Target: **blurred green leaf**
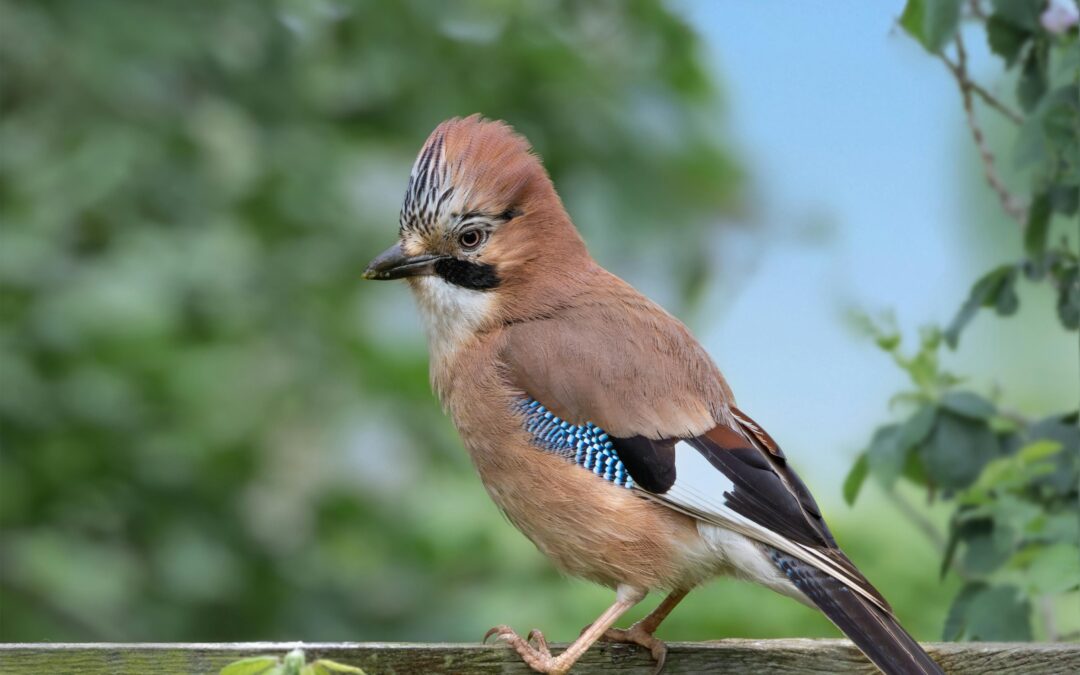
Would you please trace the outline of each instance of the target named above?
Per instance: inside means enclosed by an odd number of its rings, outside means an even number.
[[[1035,596],[1062,593],[1080,588],[1080,551],[1073,541],[1040,548],[1033,559],[1029,564],[1027,577],[1031,584],[1030,593]]]
[[[1029,602],[1021,597],[1019,590],[1012,586],[990,586],[983,582],[972,582],[965,586],[955,599],[946,621],[943,638],[949,640],[964,639],[984,641],[1022,641],[1031,639],[1031,628],[1030,621],[1031,607]]]
[[[855,463],[847,474],[843,483],[843,496],[846,503],[850,506],[854,504],[869,472],[869,462],[867,452],[862,452],[859,456]]]
[[[945,622],[942,634],[942,640],[953,641],[963,639],[969,621],[968,618],[969,610],[973,599],[987,589],[988,585],[983,581],[970,582],[964,586],[954,599]]]
[[[1074,330],[1080,328],[1080,267],[1075,265],[1059,274],[1058,282],[1059,286],[1058,297],[1056,304],[1057,313],[1061,322],[1067,329]]]
[[[1025,113],[1034,110],[1048,88],[1048,70],[1049,66],[1048,43],[1037,43],[1029,51],[1024,63],[1017,86],[1017,99]]]
[[[1047,238],[1049,231],[1051,212],[1051,205],[1048,193],[1038,194],[1029,209],[1024,235],[1024,244],[1026,252],[1031,258],[1036,260],[1041,259],[1046,250]]]
[[[1015,312],[1018,306],[1018,299],[1014,286],[1018,275],[1017,268],[1013,265],[1002,265],[992,270],[976,281],[968,297],[944,333],[945,340],[954,350],[958,344],[960,334],[981,307],[994,307],[1001,315],[1007,315]]]
[[[263,657],[252,657],[239,660],[233,662],[221,669],[220,675],[277,675],[281,671],[279,658],[265,656]]]
[[[995,14],[990,17],[987,23],[987,32],[988,42],[992,51],[1005,59],[1006,64],[1009,68],[1016,63],[1023,48],[1031,36],[1030,32],[1004,19],[999,15]]]
[[[993,15],[1010,24],[1029,31],[1035,31],[1040,29],[1039,18],[1045,4],[1044,0],[992,0]]]
[[[928,474],[933,482],[946,488],[963,488],[972,483],[986,464],[999,455],[1000,449],[996,438],[983,421],[958,416],[944,411],[938,415],[938,420],[928,442],[921,446],[920,453]]]
[[[941,407],[960,416],[980,420],[988,420],[995,414],[996,408],[991,402],[971,391],[950,391],[943,395],[940,401]]]
[[[364,671],[360,668],[343,664],[327,659],[320,659],[311,664],[311,671],[312,675],[333,675],[333,673],[352,673],[358,675],[364,675]]]
[[[1018,452],[1017,459],[1024,463],[1031,464],[1054,456],[1062,451],[1063,447],[1061,443],[1053,440],[1045,439],[1033,442],[1025,446]]]
[[[1080,113],[1080,84],[1070,83],[1054,89],[1042,96],[1022,125],[1013,147],[1013,163],[1019,168],[1038,167],[1040,176],[1056,178],[1056,182],[1075,187],[1080,181],[1080,133],[1075,122]]]
[[[866,453],[869,473],[873,474],[885,488],[891,489],[903,471],[905,460],[905,448],[901,447],[898,441],[900,429],[897,425],[887,425],[876,430]]]
[[[305,654],[302,649],[297,648],[288,652],[283,659],[282,664],[283,675],[300,675],[305,668]]]
[[[960,14],[960,0],[908,0],[900,19],[901,26],[931,53],[937,53],[951,40],[956,31]]]
[[[931,431],[936,420],[937,407],[930,404],[924,404],[900,427],[899,442],[906,448],[910,448],[923,442]]]
[[[962,560],[962,567],[966,572],[978,575],[983,575],[992,572],[1009,560],[1013,550],[996,536],[996,529],[994,525],[987,523],[984,531],[968,534],[964,539],[964,552]]]
[[[1031,603],[1023,597],[1018,588],[1010,585],[1003,585],[983,589],[972,597],[966,611],[968,639],[984,641],[1028,641],[1032,639],[1031,620]]]

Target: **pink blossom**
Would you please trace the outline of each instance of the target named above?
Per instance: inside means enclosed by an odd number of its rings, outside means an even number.
[[[1072,0],[1050,0],[1040,18],[1040,22],[1043,28],[1052,34],[1061,34],[1077,24],[1080,19],[1080,11]]]

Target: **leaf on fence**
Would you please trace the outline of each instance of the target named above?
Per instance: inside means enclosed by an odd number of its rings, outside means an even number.
[[[227,665],[220,670],[220,675],[278,675],[282,672],[280,660],[275,657],[265,656],[240,659]]]
[[[357,675],[365,675],[364,671],[357,667],[339,663],[328,659],[319,659],[305,668],[304,675],[332,675],[336,673],[345,673]]]

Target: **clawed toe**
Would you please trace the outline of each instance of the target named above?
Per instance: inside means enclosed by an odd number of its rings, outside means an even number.
[[[534,645],[537,650],[544,654],[550,656],[550,651],[546,639],[543,634],[539,629],[531,629],[526,638],[527,642],[531,645]]]
[[[507,634],[516,636],[516,634],[509,626],[503,625],[498,625],[488,630],[483,637],[482,644],[486,644],[490,638],[494,635],[501,637]]]
[[[550,652],[545,638],[539,630],[534,629],[529,632],[526,638],[522,638],[507,626],[502,625],[491,628],[485,635],[483,642],[494,636],[514,649],[530,668],[538,672],[553,675],[564,675],[568,669],[561,660],[552,656]]]
[[[639,645],[649,650],[656,665],[652,675],[658,675],[663,668],[666,660],[667,648],[664,642],[656,638],[636,624],[627,629],[610,628],[599,638],[604,641]]]

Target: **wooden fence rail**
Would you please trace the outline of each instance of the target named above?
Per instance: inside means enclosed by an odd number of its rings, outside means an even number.
[[[299,646],[311,660],[323,658],[363,668],[368,675],[402,675],[438,673],[461,675],[497,673],[505,675],[526,675],[530,672],[506,646],[461,644],[350,643],[171,643],[93,644],[35,643],[0,644],[0,675],[154,675],[215,674],[227,664],[243,657],[262,655],[280,656]],[[709,673],[744,674],[847,673],[876,673],[860,653],[848,641],[818,639],[752,640],[730,639],[710,642],[670,643],[666,675]],[[932,643],[925,646],[948,673],[959,675],[1022,674],[1043,675],[1080,673],[1080,643]],[[629,645],[599,644],[586,654],[572,672],[576,675],[597,674],[644,675],[652,672],[652,663],[646,651]]]

